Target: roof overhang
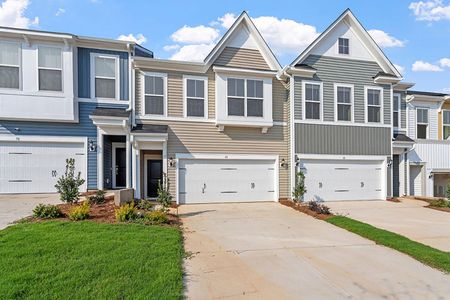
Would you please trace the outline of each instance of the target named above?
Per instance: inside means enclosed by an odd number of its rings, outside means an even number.
[[[285,69],[286,73],[287,73],[291,75],[304,77],[311,78],[315,75],[317,71],[316,70],[312,68],[300,67],[295,67],[289,66]]]
[[[217,73],[222,73],[238,75],[248,75],[260,77],[274,77],[276,76],[278,72],[276,71],[265,70],[261,70],[242,68],[223,67],[219,66],[213,66],[213,71]]]
[[[204,63],[184,61],[169,60],[161,59],[150,58],[140,57],[135,57],[133,60],[133,64],[135,68],[143,68],[141,69],[149,68],[157,70],[176,71],[184,71],[196,73],[204,73],[208,70]]]
[[[445,102],[445,98],[441,96],[424,95],[412,94],[408,94],[406,97],[406,102],[420,101],[427,102],[434,102],[436,103]]]
[[[405,91],[409,89],[415,85],[415,83],[406,82],[402,82],[400,81],[394,85],[394,90],[399,91]]]
[[[402,78],[393,77],[389,76],[376,76],[374,79],[374,83],[379,84],[396,84],[402,80]]]

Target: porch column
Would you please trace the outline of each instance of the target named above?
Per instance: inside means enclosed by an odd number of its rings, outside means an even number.
[[[163,143],[163,149],[162,153],[163,163],[163,173],[167,176],[168,176],[168,172],[167,159],[167,141],[166,141],[164,142]]]
[[[104,145],[104,137],[103,133],[98,130],[97,133],[97,177],[98,175],[97,182],[97,186],[98,190],[103,190],[104,186],[104,174],[103,169],[104,163],[104,159],[103,155],[104,153],[103,149]]]
[[[132,187],[134,190],[134,198],[139,199],[138,183],[139,171],[137,160],[138,151],[135,147],[137,146],[135,145],[134,144],[131,150],[132,150]]]
[[[126,188],[131,188],[131,157],[132,153],[131,152],[131,147],[130,136],[128,133],[126,136]]]

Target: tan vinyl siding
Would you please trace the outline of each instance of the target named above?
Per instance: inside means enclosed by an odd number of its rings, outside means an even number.
[[[168,102],[168,116],[173,117],[183,117],[183,74],[181,73],[170,72],[168,75],[168,79],[167,86],[168,92],[167,96]]]
[[[135,72],[135,107],[136,115],[140,115],[143,113],[142,92],[143,94],[142,87],[142,81],[141,83],[142,76],[140,70],[136,69]]]
[[[270,70],[270,68],[267,64],[265,60],[259,51],[254,49],[239,48],[231,47],[226,47],[219,56],[214,62],[214,65],[232,67],[258,69]]]

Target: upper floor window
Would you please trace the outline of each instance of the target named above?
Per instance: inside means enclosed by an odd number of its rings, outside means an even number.
[[[39,85],[39,90],[44,91],[62,91],[62,49],[57,47],[39,46],[38,49],[38,63]]]
[[[259,117],[263,117],[263,80],[244,79],[232,78],[227,78],[227,100],[228,116],[238,116]]]
[[[304,119],[321,120],[321,83],[315,83],[305,82],[304,85]]]
[[[21,49],[18,43],[0,42],[0,88],[4,88],[19,89],[20,85],[20,51]]]
[[[366,88],[366,92],[367,116],[367,122],[376,123],[381,123],[382,121],[382,89],[376,88]]]
[[[418,108],[417,111],[417,133],[416,135],[418,139],[427,139],[428,135],[428,109],[422,108]]]
[[[185,83],[184,81],[185,91],[185,117],[196,117],[203,118],[207,117],[207,79],[199,77],[185,77]]]
[[[396,94],[394,94],[393,97],[393,124],[394,128],[399,128],[400,120],[399,121],[400,115],[400,95]]]
[[[118,99],[119,89],[119,80],[118,75],[119,71],[118,62],[118,57],[114,56],[102,55],[94,54],[94,70],[93,74],[94,80],[93,85],[95,98]]]
[[[148,115],[159,115],[164,116],[166,113],[166,82],[167,76],[164,74],[158,74],[146,74],[144,77],[144,113]]]
[[[446,140],[450,140],[450,110],[443,110],[443,139]]]
[[[336,121],[353,121],[353,86],[349,85],[335,85],[336,117]]]
[[[349,54],[349,39],[347,38],[339,38],[338,41],[338,53],[341,54]]]

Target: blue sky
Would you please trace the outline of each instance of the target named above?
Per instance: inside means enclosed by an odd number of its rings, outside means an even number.
[[[156,57],[163,58],[186,59],[198,60],[209,51],[237,15],[244,9],[248,12],[283,65],[290,63],[308,44],[348,7],[354,12],[367,30],[378,30],[372,33],[392,62],[401,67],[405,80],[417,83],[415,89],[450,93],[450,0],[370,1],[269,1],[133,1],[89,0],[0,0],[0,25],[26,27],[36,29],[67,32],[76,34],[110,38],[117,38],[122,35],[138,40],[144,46],[154,51]]]

